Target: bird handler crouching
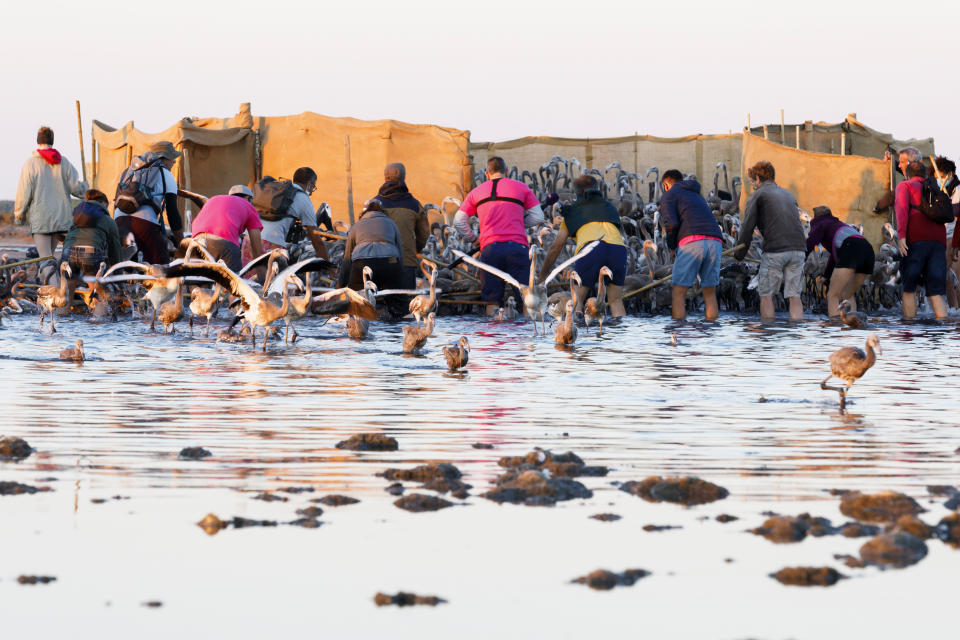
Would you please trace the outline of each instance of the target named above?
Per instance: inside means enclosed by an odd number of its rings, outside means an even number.
[[[541,284],[552,269],[568,238],[572,235],[576,244],[575,253],[579,253],[584,246],[598,239],[601,243],[587,255],[577,260],[576,271],[585,285],[577,287],[577,311],[581,309],[591,287],[598,282],[600,271],[605,265],[612,273],[611,283],[607,284],[608,302],[612,318],[626,316],[622,298],[622,290],[626,276],[627,252],[620,228],[620,216],[615,206],[604,198],[594,177],[585,174],[574,180],[574,188],[578,198],[575,202],[562,206],[560,212],[563,219],[558,233],[546,256],[537,281]]]

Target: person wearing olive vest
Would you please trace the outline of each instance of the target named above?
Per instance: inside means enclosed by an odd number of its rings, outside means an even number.
[[[563,205],[560,212],[563,218],[559,231],[545,258],[537,281],[542,282],[552,269],[568,238],[574,238],[578,254],[585,245],[597,240],[601,241],[599,245],[587,255],[577,260],[575,268],[584,286],[577,287],[578,310],[587,298],[590,289],[597,284],[600,271],[605,265],[613,274],[610,282],[606,284],[608,306],[612,317],[621,317],[626,314],[622,298],[622,290],[626,276],[627,252],[620,228],[620,218],[617,208],[609,201],[604,198],[594,177],[584,174],[574,181],[575,192],[578,196],[575,202]]]

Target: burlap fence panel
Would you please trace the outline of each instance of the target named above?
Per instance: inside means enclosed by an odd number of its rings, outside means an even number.
[[[695,135],[678,138],[663,138],[652,136],[631,136],[616,138],[582,139],[546,137],[529,137],[497,143],[473,142],[470,146],[475,171],[483,171],[488,158],[501,155],[510,167],[535,171],[553,157],[578,158],[584,170],[596,168],[602,171],[613,162],[618,162],[624,170],[644,175],[652,167],[657,167],[661,174],[668,169],[676,168],[685,173],[695,173],[703,185],[712,184],[717,163],[722,162],[727,165],[730,180],[735,176],[740,163],[741,140],[738,134],[724,135]],[[647,198],[647,190],[642,190],[642,195]],[[609,179],[616,175],[611,171]]]
[[[177,160],[172,170],[180,187],[209,196],[224,194],[234,184],[252,184],[255,178],[254,137],[250,128],[206,129],[184,120],[161,132],[153,134],[141,132],[129,123],[119,130],[94,120],[93,125],[93,138],[97,145],[97,155],[94,165],[93,186],[105,193],[112,201],[120,175],[136,155],[142,154],[155,142],[168,141],[186,154]],[[196,208],[191,202],[180,199],[179,204],[181,212],[196,215]]]
[[[406,182],[412,194],[423,203],[440,204],[444,197],[452,196],[462,200],[469,182],[468,132],[431,125],[413,125],[391,120],[363,121],[350,118],[334,118],[308,112],[299,115],[282,117],[259,117],[254,119],[255,127],[259,130],[262,156],[262,175],[291,179],[297,167],[309,166],[318,173],[317,189],[311,199],[316,207],[322,200],[329,203],[335,220],[348,220],[346,165],[346,139],[349,134],[355,216],[359,216],[364,201],[376,195],[383,181],[383,168],[389,163],[402,162],[407,169]]]
[[[770,161],[775,167],[777,184],[793,193],[797,200],[799,207],[812,214],[813,208],[820,205],[829,206],[836,217],[849,223],[863,223],[865,237],[877,248],[882,242],[882,227],[888,217],[873,214],[872,210],[878,200],[890,187],[889,164],[882,160],[857,156],[842,156],[791,149],[758,136],[743,133],[742,168],[745,177],[747,168],[762,160]],[[740,205],[742,211],[753,190],[749,180],[745,178]]]
[[[874,158],[882,158],[888,146],[898,151],[909,146],[919,148],[925,157],[934,154],[934,138],[909,139],[899,140],[888,134],[877,131],[856,120],[853,114],[849,114],[843,123],[829,123],[808,121],[802,124],[786,124],[781,128],[780,124],[766,125],[766,134],[769,141],[776,142],[792,148],[797,148],[799,139],[799,149],[823,153],[840,154],[843,148],[847,155],[856,155]],[[764,126],[751,127],[751,133],[761,138],[764,134]]]

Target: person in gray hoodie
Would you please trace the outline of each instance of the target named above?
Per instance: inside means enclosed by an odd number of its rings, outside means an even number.
[[[402,241],[398,227],[381,209],[379,200],[367,200],[360,218],[350,227],[339,275],[339,287],[347,286],[358,291],[363,289],[363,268],[369,266],[373,272],[372,279],[379,289],[397,289],[403,287]]]
[[[799,216],[799,209],[794,195],[776,184],[774,167],[770,162],[760,161],[747,171],[755,190],[746,203],[741,229],[736,243],[743,246],[733,255],[739,262],[745,258],[752,242],[754,230],[758,228],[763,238],[763,252],[761,256],[758,277],[758,293],[761,299],[760,310],[762,319],[772,319],[774,315],[773,295],[783,286],[783,296],[789,300],[790,320],[802,320],[803,308],[800,296],[803,288],[803,269],[805,261],[806,240]]]

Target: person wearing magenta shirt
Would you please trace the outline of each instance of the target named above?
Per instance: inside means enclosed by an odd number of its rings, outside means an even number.
[[[904,317],[910,319],[915,317],[917,308],[915,291],[919,284],[923,284],[937,318],[947,317],[946,295],[946,231],[944,225],[934,222],[925,216],[920,209],[923,183],[928,171],[920,161],[910,161],[905,170],[906,180],[897,185],[894,204],[899,238],[899,249],[902,257],[901,268],[903,291],[902,304]]]
[[[256,210],[250,202],[253,192],[245,185],[235,185],[229,190],[229,194],[214,196],[208,200],[198,214],[192,225],[193,237],[209,251],[216,260],[222,259],[230,269],[236,272],[242,268],[241,251],[241,236],[245,231],[248,235],[253,259],[262,254],[261,232],[263,225]]]
[[[470,242],[479,241],[481,251],[480,260],[508,273],[520,282],[527,282],[530,270],[529,247],[526,229],[541,224],[544,219],[539,200],[524,183],[504,177],[507,170],[505,161],[500,157],[492,157],[488,161],[485,173],[487,181],[479,185],[468,194],[455,216],[454,225],[459,233]],[[502,302],[505,285],[503,280],[484,272],[481,299],[488,303],[487,314],[491,316]],[[479,223],[479,239],[468,222],[471,216],[477,216]],[[519,301],[522,297],[517,290],[514,294]]]

